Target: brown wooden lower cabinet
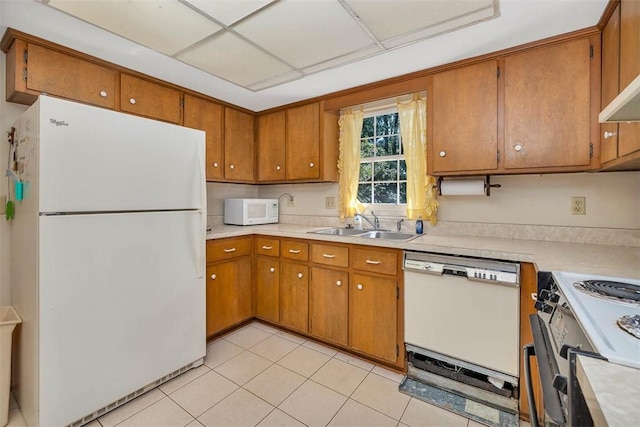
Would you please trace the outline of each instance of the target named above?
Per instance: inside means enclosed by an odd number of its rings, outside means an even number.
[[[351,278],[349,298],[349,304],[350,346],[354,349],[380,358],[396,364],[400,352],[397,333],[398,312],[397,307],[398,280],[377,277],[360,274],[353,274]]]
[[[304,333],[308,333],[308,323],[309,313],[308,309],[309,293],[309,267],[303,264],[281,261],[280,298],[280,323],[283,325]]]
[[[255,280],[256,300],[256,317],[272,322],[277,323],[280,321],[280,261],[276,258],[260,256],[256,258]]]
[[[312,267],[309,295],[309,309],[310,333],[315,336],[340,345],[348,346],[348,327],[349,275],[347,271],[341,271],[324,268]]]
[[[210,265],[207,266],[206,297],[206,327],[207,337],[252,317],[251,297],[252,263],[250,255],[235,259]]]

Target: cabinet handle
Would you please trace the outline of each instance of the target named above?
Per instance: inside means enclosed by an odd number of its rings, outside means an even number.
[[[614,136],[615,134],[615,132],[611,132],[605,131],[604,134],[604,139],[607,139]]]
[[[134,98],[130,98],[129,101],[129,103],[133,105],[136,104],[136,99]]]
[[[523,148],[521,144],[516,144],[515,146],[514,144],[514,149],[516,152],[520,152],[522,149]]]
[[[275,268],[273,267],[271,267],[270,270],[271,273],[275,272]]]
[[[277,171],[280,171],[281,170],[281,166],[277,165],[276,168]]]
[[[215,275],[217,274],[212,274],[211,277],[212,280],[215,280],[217,276]]]
[[[231,248],[229,249],[224,249],[222,250],[226,253],[231,253],[236,251],[236,248]]]
[[[358,290],[362,290],[363,289],[363,285],[362,284],[358,284],[357,287]]]
[[[296,254],[298,254],[302,251],[300,250],[289,249],[289,253]]]
[[[302,273],[298,273],[297,277],[298,275],[298,278],[303,278],[303,274]]]
[[[332,259],[335,258],[335,254],[323,254],[323,257]]]
[[[103,90],[101,91],[100,91],[99,95],[104,98],[108,97],[107,96],[107,92]]]
[[[235,167],[232,163],[230,166],[230,170],[231,168],[232,170],[236,168]]]
[[[266,250],[270,250],[274,247],[270,246],[263,245],[262,248],[262,249]]]
[[[337,286],[341,286],[342,284],[343,283],[339,280],[335,282],[337,283],[336,284]]]
[[[445,151],[441,151],[439,154],[440,157],[444,157],[446,156],[446,152]]]
[[[213,165],[214,168],[218,168],[218,166],[219,166],[217,162],[214,162]]]
[[[378,265],[381,264],[381,261],[377,260],[371,260],[367,259],[365,262],[368,264]]]

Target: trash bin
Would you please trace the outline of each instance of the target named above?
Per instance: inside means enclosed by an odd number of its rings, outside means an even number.
[[[5,426],[8,422],[8,411],[10,388],[11,373],[12,335],[15,326],[22,321],[20,317],[14,308],[10,306],[0,306],[0,426]]]

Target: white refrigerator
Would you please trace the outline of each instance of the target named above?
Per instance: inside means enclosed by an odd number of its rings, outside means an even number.
[[[15,201],[16,209],[12,225],[11,273],[12,303],[24,319],[18,333],[14,356],[14,392],[28,426],[82,425],[188,369],[201,365],[205,354],[205,265],[206,195],[204,169],[204,132],[41,95],[16,123],[11,165],[24,185],[23,201]]]

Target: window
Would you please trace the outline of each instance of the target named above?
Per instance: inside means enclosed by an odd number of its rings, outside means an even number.
[[[406,204],[406,165],[403,154],[399,126],[399,118],[396,108],[392,111],[388,111],[365,114],[360,142],[361,156],[358,191],[358,200],[363,203],[378,204],[388,204],[395,205]]]

